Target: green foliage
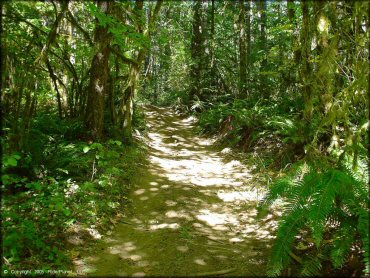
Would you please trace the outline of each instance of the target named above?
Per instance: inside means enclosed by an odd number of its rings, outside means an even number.
[[[273,104],[265,102],[254,102],[236,99],[232,104],[220,102],[203,111],[200,115],[200,119],[199,123],[200,129],[203,133],[221,133],[224,141],[228,141],[228,144],[235,145],[248,141],[251,146],[260,139],[270,136],[274,136],[287,145],[299,145],[303,143],[305,139],[302,133],[302,123],[298,120],[298,116],[290,111],[287,113],[283,104]]]
[[[30,154],[20,154],[4,155],[3,160],[2,191],[3,192],[2,215],[7,220],[3,222],[3,256],[7,259],[14,269],[23,269],[27,265],[33,268],[64,268],[70,263],[70,258],[66,255],[67,247],[65,243],[68,229],[71,225],[78,224],[88,228],[94,225],[100,229],[105,229],[109,222],[109,218],[128,203],[126,197],[132,177],[136,171],[136,162],[143,158],[144,150],[140,145],[124,146],[121,141],[111,139],[106,142],[95,142],[88,144],[81,141],[71,141],[66,139],[69,129],[74,129],[73,124],[67,120],[54,124],[57,120],[50,116],[48,121],[42,115],[36,118],[33,132],[39,134],[38,138],[31,140],[29,146],[35,147],[37,139],[40,147],[31,149],[32,154],[39,157],[37,161],[32,159]],[[33,171],[33,175],[25,176],[19,167],[25,167]]]
[[[88,7],[91,14],[98,19],[99,24],[103,27],[107,27],[109,32],[113,35],[114,39],[113,44],[116,44],[120,46],[124,49],[126,49],[125,36],[131,39],[133,44],[138,47],[144,47],[149,48],[149,43],[148,38],[143,35],[142,33],[136,32],[134,27],[130,25],[121,23],[116,17],[101,12],[95,4],[89,2]]]
[[[265,116],[265,107],[258,104],[251,107],[249,103],[243,100],[235,100],[233,104],[231,105],[227,103],[220,103],[216,105],[212,108],[205,112],[201,114],[200,119],[200,125],[204,132],[215,132],[224,121],[228,118],[232,117],[232,125],[233,127],[229,130],[230,134],[240,135],[240,132],[247,129],[257,129],[259,125],[262,127]]]
[[[24,266],[26,264],[32,264],[32,260],[25,260],[25,258],[30,258],[40,260],[45,264],[41,267],[51,266],[50,267],[56,266],[60,267],[66,264],[67,259],[64,253],[59,251],[64,248],[61,240],[56,241],[55,237],[61,237],[61,231],[67,216],[71,214],[63,197],[63,188],[60,183],[49,177],[40,181],[34,182],[24,182],[27,191],[12,196],[7,194],[7,188],[2,188],[5,194],[3,204],[3,216],[7,221],[3,221],[3,254],[13,266],[20,263]]]
[[[21,157],[19,154],[13,154],[9,156],[7,156],[5,155],[2,159],[2,163],[3,167],[14,167],[18,165],[18,160],[22,158]]]
[[[303,130],[303,123],[300,121],[295,120],[299,117],[295,117],[292,115],[292,118],[290,119],[285,116],[276,116],[270,121],[266,124],[273,130],[274,130],[274,134],[281,136],[284,143],[291,144],[291,143],[296,144],[303,144],[305,139],[300,131]]]
[[[368,228],[369,224],[369,197],[366,181],[356,179],[352,172],[344,168],[338,169],[333,168],[329,169],[313,166],[309,167],[305,163],[294,175],[279,179],[272,186],[260,206],[261,213],[277,199],[282,197],[283,203],[283,216],[279,223],[276,240],[273,247],[272,254],[270,258],[268,275],[272,276],[279,275],[291,263],[290,252],[296,252],[294,244],[298,235],[304,240],[308,240],[311,247],[304,255],[304,263],[301,270],[301,275],[318,275],[322,265],[326,260],[330,260],[334,268],[341,268],[346,262],[353,246],[361,246],[361,250],[355,255],[363,257],[365,267],[364,272],[368,274],[369,264],[369,254],[368,250],[369,236]],[[321,254],[331,254],[325,257]]]
[[[145,115],[143,110],[139,107],[135,107],[134,109],[133,118],[133,126],[137,129],[142,132],[145,131],[146,127]]]

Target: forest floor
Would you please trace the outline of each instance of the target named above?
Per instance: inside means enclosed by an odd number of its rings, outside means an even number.
[[[256,220],[258,202],[263,196],[263,186],[256,176],[251,173],[251,168],[213,145],[214,140],[197,136],[195,131],[196,121],[191,118],[180,117],[169,109],[150,106],[145,109],[147,123],[149,128],[147,141],[149,149],[148,162],[135,177],[132,191],[129,197],[132,201],[131,212],[117,224],[110,235],[105,235],[97,243],[85,248],[74,262],[77,272],[90,275],[109,276],[197,276],[210,275],[255,276],[264,275],[268,256],[271,248],[276,222],[269,216],[261,221]]]

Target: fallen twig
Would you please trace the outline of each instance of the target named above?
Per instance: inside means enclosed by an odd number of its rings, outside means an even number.
[[[227,243],[220,241],[216,239],[211,238],[208,236],[212,236],[210,234],[206,234],[196,233],[197,232],[193,233],[199,236],[202,236],[208,239],[221,244],[226,245],[227,245]]]
[[[220,271],[207,272],[199,273],[191,276],[199,277],[210,276],[214,276],[226,274],[232,272],[233,272],[237,269],[235,268],[229,268],[231,269],[219,270]]]
[[[134,226],[134,224],[129,222],[123,221],[119,221],[118,223],[122,224],[126,224]]]
[[[91,178],[91,180],[92,182],[95,174],[96,174],[95,163],[95,159],[94,157],[93,166]]]
[[[9,267],[12,265],[10,263],[4,256],[3,259],[6,265]]]
[[[209,246],[210,245],[206,245],[212,248],[221,249],[233,252],[239,252],[237,251],[241,252],[237,249],[232,249],[219,246],[215,245]],[[188,243],[195,245],[201,246],[205,246],[204,244],[200,244],[192,242],[189,239]],[[210,250],[209,248],[208,250]]]

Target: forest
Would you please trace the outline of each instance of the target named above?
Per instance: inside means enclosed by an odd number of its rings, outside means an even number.
[[[44,1],[1,1],[1,150],[2,154],[1,193],[2,275],[14,277],[29,276],[151,276],[228,277],[325,276],[364,277],[370,275],[369,215],[370,211],[369,178],[369,108],[370,90],[369,1],[244,0],[226,1],[219,0],[155,1],[142,0],[82,1],[48,0]]]

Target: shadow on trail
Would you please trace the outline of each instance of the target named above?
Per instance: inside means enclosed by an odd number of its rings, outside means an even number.
[[[89,271],[92,275],[151,276],[187,276],[207,274],[217,271],[226,275],[237,276],[263,276],[273,237],[272,233],[276,225],[275,221],[266,220],[257,223],[255,219],[257,202],[264,196],[245,165],[236,160],[226,160],[224,156],[212,146],[212,140],[196,136],[194,130],[195,121],[191,118],[181,118],[166,108],[146,107],[146,115],[149,128],[148,137],[149,152],[148,163],[138,174],[130,197],[133,203],[132,215],[116,226],[112,235],[104,238],[90,254],[82,257],[76,264],[79,271]]]

